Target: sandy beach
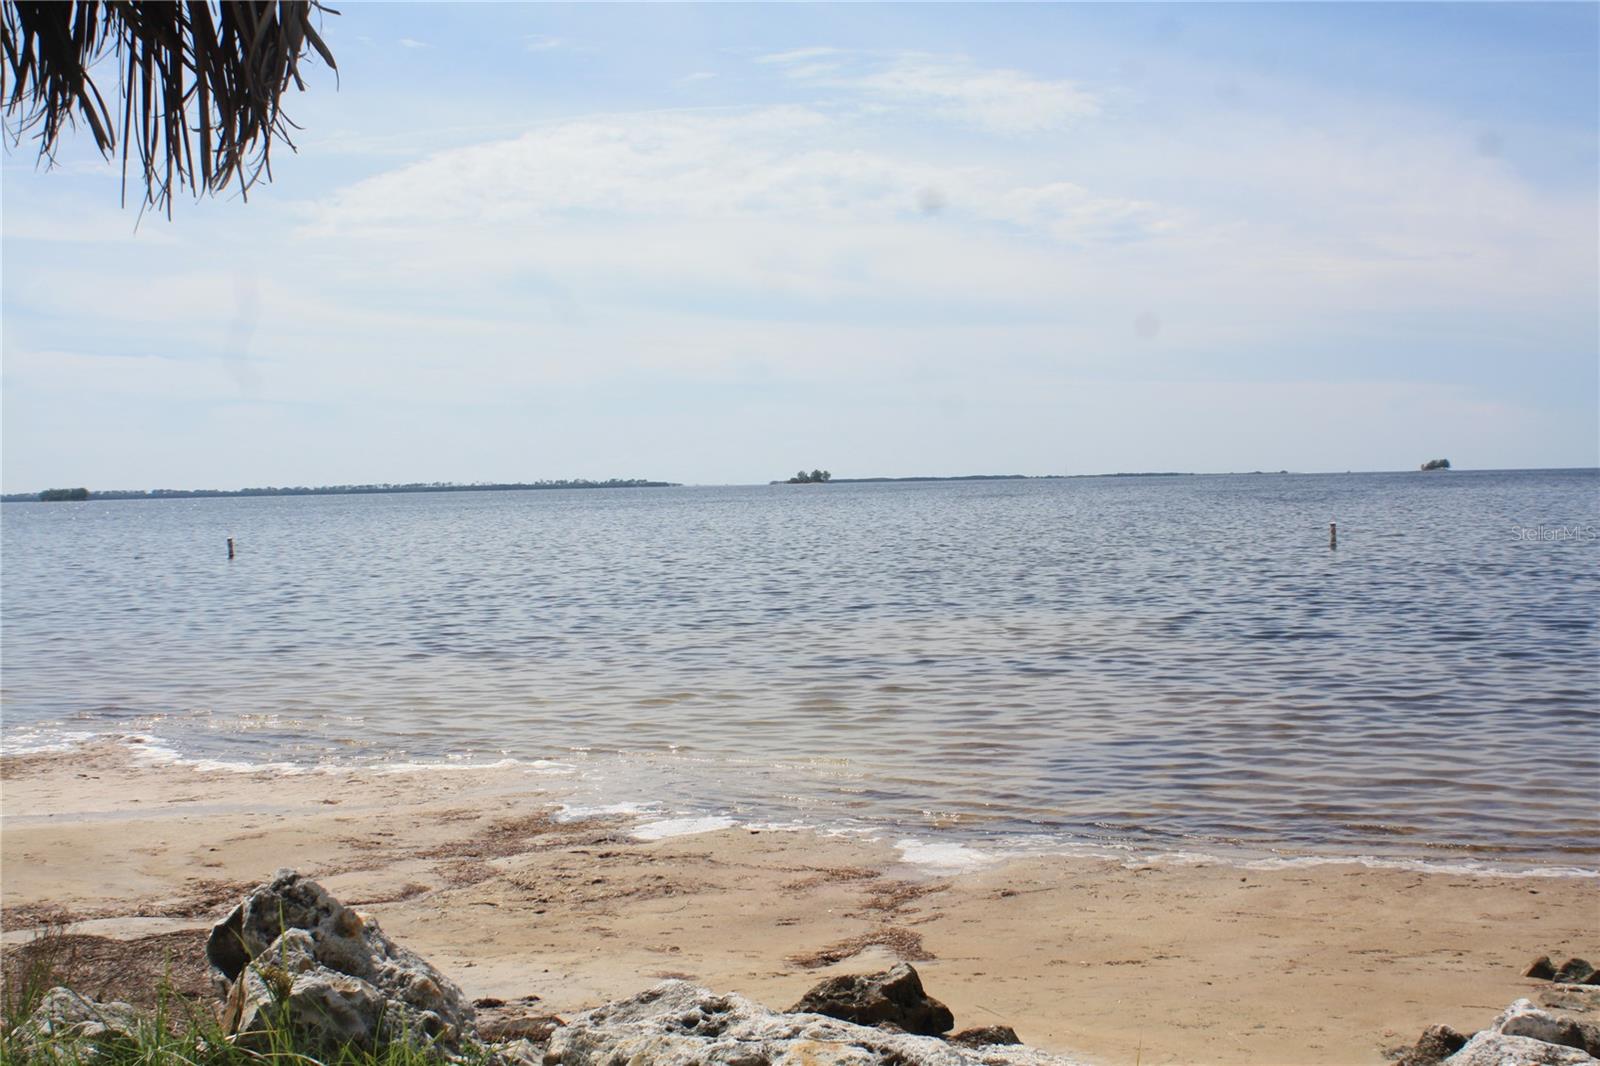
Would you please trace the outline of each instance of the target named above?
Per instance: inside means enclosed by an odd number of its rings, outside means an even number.
[[[1253,870],[1223,863],[1040,857],[942,875],[911,864],[888,842],[738,827],[644,841],[619,817],[564,822],[519,769],[277,775],[155,764],[107,742],[72,753],[8,756],[3,764],[0,850],[5,943],[14,948],[52,925],[94,946],[131,941],[118,957],[194,973],[199,937],[245,890],[285,865],[316,876],[334,893],[377,917],[387,932],[441,966],[471,997],[538,997],[541,1008],[565,1015],[676,976],[785,1007],[821,977],[911,959],[964,1026],[1006,1022],[1037,1047],[1107,1063],[1370,1063],[1438,1021],[1469,1031],[1537,983],[1519,976],[1533,956],[1600,955],[1600,896],[1593,878],[1501,877],[1379,869],[1351,863]]]

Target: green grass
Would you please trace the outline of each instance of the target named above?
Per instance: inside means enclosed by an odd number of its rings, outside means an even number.
[[[231,1043],[215,1019],[194,1005],[178,1000],[179,1011],[173,1011],[174,1002],[164,997],[155,1012],[142,1017],[134,1034],[76,1039],[53,1037],[30,1045],[9,1021],[0,1039],[0,1064],[24,1066],[152,1066],[159,1064],[207,1066],[437,1066],[446,1059],[440,1050],[397,1041],[374,1049],[346,1047],[330,1051],[305,1044],[287,1025],[272,1025],[248,1048]],[[451,1061],[467,1065],[491,1062],[487,1051],[467,1043]]]

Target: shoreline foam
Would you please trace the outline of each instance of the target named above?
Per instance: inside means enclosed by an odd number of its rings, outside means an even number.
[[[1589,866],[1557,859],[1477,858],[1447,847],[1429,855],[1317,849],[1299,843],[1266,850],[1259,846],[1183,840],[1166,849],[1146,843],[1076,840],[1058,834],[988,837],[964,836],[922,827],[870,823],[836,824],[773,820],[764,816],[743,817],[732,811],[670,807],[654,801],[595,801],[557,792],[561,780],[583,776],[576,763],[555,759],[494,758],[479,761],[452,757],[421,761],[327,763],[253,762],[188,755],[153,734],[131,731],[119,733],[79,732],[29,746],[8,741],[0,758],[47,756],[71,757],[75,752],[111,745],[124,749],[132,763],[154,768],[169,767],[244,777],[367,777],[504,772],[540,779],[528,792],[541,795],[569,820],[593,817],[633,817],[641,841],[724,828],[789,829],[872,839],[899,847],[903,864],[943,875],[1031,858],[1105,859],[1133,864],[1224,864],[1243,870],[1259,871],[1353,863],[1376,869],[1479,877],[1600,879],[1600,865]]]

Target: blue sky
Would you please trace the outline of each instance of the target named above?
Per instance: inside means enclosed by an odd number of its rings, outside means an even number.
[[[1,477],[5,490],[642,476],[698,483],[762,481],[819,465],[842,477],[931,473],[1400,469],[1442,454],[1461,467],[1594,466],[1600,446],[1600,322],[1596,203],[1598,7],[1582,4],[601,6],[348,4],[325,22],[340,78],[318,69],[287,109],[302,130],[249,200],[179,201],[172,221],[118,208],[118,173],[79,143],[43,172],[25,145],[4,157]]]

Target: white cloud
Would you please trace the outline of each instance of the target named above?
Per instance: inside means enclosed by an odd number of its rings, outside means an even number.
[[[672,223],[737,218],[801,220],[807,224],[861,225],[921,219],[932,196],[941,216],[972,224],[1006,225],[1071,242],[1123,241],[1170,230],[1176,224],[1150,202],[1096,194],[1070,181],[1035,182],[994,167],[933,161],[889,151],[845,146],[843,120],[810,108],[780,107],[738,112],[667,112],[558,123],[512,139],[447,152],[351,186],[314,209],[313,233],[410,229],[419,224],[551,225],[575,215],[639,218]]]
[[[1563,350],[1583,285],[1593,285],[1592,245],[1574,223],[1595,210],[1533,193],[1497,162],[1413,129],[1297,130],[1281,124],[1198,125],[1183,136],[1131,133],[1091,168],[1038,156],[968,155],[960,144],[932,156],[877,137],[873,118],[803,107],[640,113],[553,123],[519,137],[448,151],[347,187],[306,209],[295,240],[321,260],[325,292],[337,293],[348,278],[379,292],[408,319],[429,305],[468,328],[548,331],[551,321],[612,321],[624,310],[720,307],[726,317],[759,321],[840,320],[1046,323],[1010,350],[1067,352],[1075,366],[1105,367],[1157,353],[1228,353],[1354,337],[1374,315],[1455,314],[1435,327],[1472,344],[1470,313],[1489,307],[1536,322],[1518,349]],[[583,364],[602,377],[616,361],[590,352]],[[860,361],[864,344],[880,357],[883,345],[856,339],[845,362]],[[1162,323],[1153,340],[1135,329],[1144,314]],[[1168,200],[1125,194],[1129,188],[1158,188]]]
[[[1069,80],[1043,79],[1010,68],[983,68],[965,57],[909,52],[889,55],[824,48],[810,48],[766,55],[757,61],[781,67],[789,78],[804,84],[856,93],[878,104],[914,108],[998,132],[1021,135],[1059,128],[1100,113],[1100,99]]]
[[[409,49],[420,49],[429,47],[428,43],[407,37],[399,39],[398,43],[403,47]]]
[[[535,53],[575,47],[573,42],[566,38],[556,36],[538,35],[529,35],[524,38],[524,46],[526,51]]]

